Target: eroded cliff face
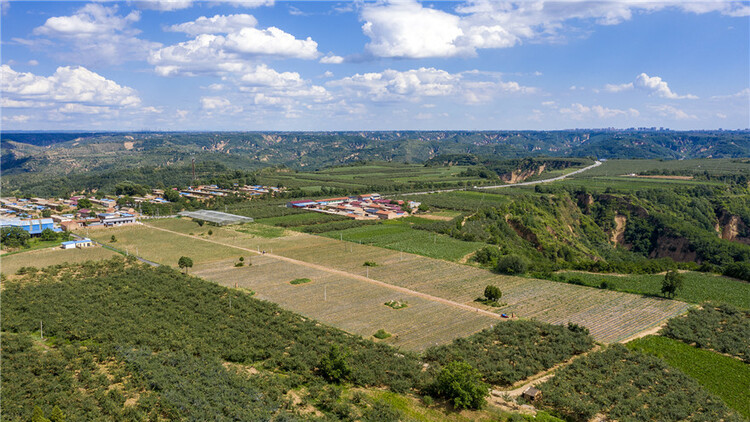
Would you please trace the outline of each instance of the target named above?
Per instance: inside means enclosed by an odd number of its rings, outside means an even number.
[[[649,256],[651,258],[663,258],[667,257],[679,262],[695,262],[700,263],[703,261],[698,258],[697,252],[686,238],[668,235],[657,237],[656,246]]]
[[[540,175],[546,169],[546,165],[542,163],[537,169],[515,170],[512,172],[501,175],[500,179],[508,183],[515,183],[522,182],[529,178],[533,176]]]
[[[624,234],[627,222],[627,218],[625,215],[617,214],[614,218],[615,226],[611,234],[611,240],[614,244],[622,246],[627,247],[625,240]]]
[[[750,245],[750,230],[748,230],[748,224],[742,220],[739,216],[728,213],[726,210],[720,210],[717,214],[717,222],[715,229],[720,238],[726,240]]]

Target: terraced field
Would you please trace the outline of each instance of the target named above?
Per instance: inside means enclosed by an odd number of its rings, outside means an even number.
[[[501,308],[484,308],[503,313],[514,313],[517,317],[530,318],[557,324],[572,322],[587,326],[597,340],[608,343],[626,340],[683,312],[692,306],[682,302],[540,280],[497,275],[483,269],[386,249],[321,237],[289,232],[285,236],[274,238],[249,237],[230,228],[214,229],[212,240],[254,250],[264,250],[274,254],[362,276],[464,304],[481,307],[473,300],[482,295],[485,285],[496,284],[503,292],[502,302],[508,304]],[[184,233],[196,232],[197,225],[188,220],[155,220],[152,225]],[[376,262],[375,268],[362,266],[365,261]]]

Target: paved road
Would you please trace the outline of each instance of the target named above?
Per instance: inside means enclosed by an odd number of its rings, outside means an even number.
[[[527,186],[558,181],[566,178],[589,170],[602,164],[602,161],[595,161],[595,163],[584,168],[553,178],[533,181],[489,186],[478,186],[472,189],[495,189],[519,186]],[[417,192],[405,193],[401,193],[398,195],[421,195],[425,194],[461,191],[469,189],[470,188],[455,188],[451,189],[436,190]]]

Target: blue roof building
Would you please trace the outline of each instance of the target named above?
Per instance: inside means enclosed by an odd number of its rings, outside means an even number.
[[[28,220],[14,219],[0,220],[0,228],[11,227],[18,227],[28,232],[32,235],[39,235],[46,229],[50,229],[56,232],[61,232],[61,228],[55,228],[53,220],[50,218],[43,218],[41,219],[32,219]]]

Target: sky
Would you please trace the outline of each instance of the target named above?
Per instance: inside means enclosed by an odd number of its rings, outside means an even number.
[[[311,130],[494,130],[656,127],[676,129],[742,129],[750,127],[750,2],[732,1],[487,1],[437,2],[397,1],[315,2],[265,0],[73,2],[0,1],[0,98],[2,130],[159,130],[286,131]]]

